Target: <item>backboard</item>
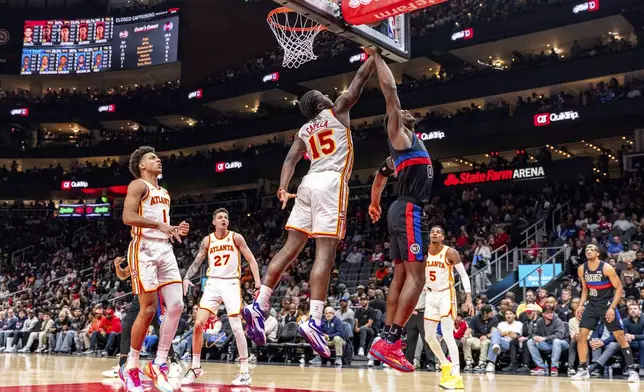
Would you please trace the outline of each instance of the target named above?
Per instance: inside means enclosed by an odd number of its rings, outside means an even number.
[[[398,62],[407,61],[410,57],[410,19],[409,14],[396,15],[387,19],[376,25],[364,25],[356,26],[347,24],[342,17],[338,0],[273,0],[277,3],[304,15],[326,27],[329,31],[368,47],[376,46],[382,49],[383,56]]]

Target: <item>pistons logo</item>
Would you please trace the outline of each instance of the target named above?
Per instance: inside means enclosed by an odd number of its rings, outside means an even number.
[[[417,255],[419,252],[420,254],[421,249],[420,245],[416,243],[414,243],[410,245],[409,249],[412,254]]]

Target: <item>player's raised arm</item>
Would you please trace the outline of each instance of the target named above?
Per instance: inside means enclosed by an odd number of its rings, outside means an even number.
[[[281,170],[280,183],[277,196],[282,203],[282,209],[286,207],[286,202],[291,198],[295,198],[295,195],[287,192],[288,187],[294,173],[295,168],[300,159],[302,159],[303,155],[306,151],[306,146],[301,138],[296,136],[292,145],[285,159]]]
[[[460,257],[459,253],[455,249],[450,248],[447,252],[446,257],[448,262],[455,268],[459,275],[464,289],[466,293],[466,298],[465,303],[467,306],[467,311],[468,315],[473,316],[474,314],[474,307],[472,301],[470,279]]]
[[[151,228],[159,230],[168,236],[171,242],[174,240],[181,242],[179,234],[179,228],[176,226],[171,226],[162,222],[155,222],[140,215],[138,211],[140,203],[144,196],[149,191],[142,181],[134,180],[128,186],[126,197],[124,201],[122,221],[125,225],[143,228]]]
[[[252,252],[248,246],[243,236],[237,233],[235,233],[233,240],[235,244],[249,264],[253,276],[255,287],[255,289],[260,289],[261,283],[259,269],[258,265],[254,256]]]
[[[623,287],[621,281],[617,275],[614,268],[610,265],[608,263],[604,263],[603,270],[604,275],[608,277],[613,286],[615,290],[614,297],[606,315],[606,322],[612,322],[615,316],[615,312],[617,308],[619,302],[623,295]]]
[[[375,70],[375,60],[372,55],[359,69],[356,74],[346,93],[343,94],[336,100],[334,113],[338,116],[344,116],[348,115],[349,111],[358,101],[365,85]],[[347,116],[347,123],[349,119]]]
[[[373,223],[375,223],[380,219],[382,211],[380,206],[382,193],[387,184],[388,178],[390,176],[394,173],[393,162],[390,155],[383,163],[380,168],[376,171],[371,190],[371,202],[368,211]]]

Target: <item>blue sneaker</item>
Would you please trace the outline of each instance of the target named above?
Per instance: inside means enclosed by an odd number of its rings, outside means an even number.
[[[259,306],[255,301],[254,303],[243,308],[241,313],[247,325],[247,333],[250,339],[254,341],[259,346],[265,346],[266,342],[266,339],[264,327],[264,316]]]
[[[311,346],[313,350],[321,356],[325,358],[329,358],[331,353],[326,341],[321,330],[319,326],[316,325],[314,319],[309,319],[307,323],[302,324],[298,329],[300,334],[304,337]]]

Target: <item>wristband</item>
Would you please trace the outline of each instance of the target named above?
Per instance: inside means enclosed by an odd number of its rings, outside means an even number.
[[[394,173],[394,169],[390,168],[388,164],[386,159],[378,170],[378,174],[379,172],[382,176],[387,177],[391,176]]]

